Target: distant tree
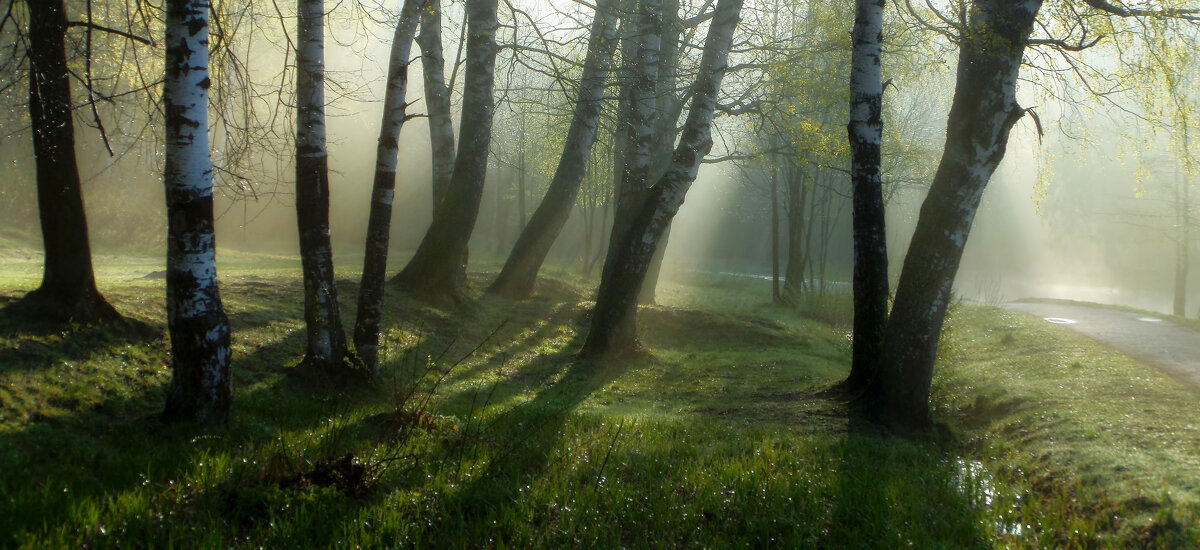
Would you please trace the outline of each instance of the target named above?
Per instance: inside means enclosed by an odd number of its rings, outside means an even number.
[[[41,286],[10,307],[40,317],[59,322],[69,320],[84,323],[122,321],[122,317],[109,303],[96,287],[76,153],[70,84],[71,72],[68,68],[65,45],[68,23],[63,0],[27,0],[29,21],[27,54],[29,59],[29,109],[36,168],[37,193],[45,256]]]
[[[233,397],[232,391],[230,327],[221,302],[216,272],[212,184],[213,172],[210,159],[208,133],[209,46],[208,37],[209,5],[207,0],[169,0],[166,4],[166,56],[163,99],[166,127],[166,140],[164,181],[168,213],[167,264],[167,313],[172,355],[172,380],[168,391],[165,416],[209,424],[225,424],[229,418]]]
[[[623,355],[637,349],[636,318],[637,299],[659,240],[682,203],[705,157],[712,147],[711,126],[721,82],[728,67],[727,61],[742,5],[742,0],[719,0],[707,36],[700,65],[691,90],[692,103],[670,168],[649,191],[643,207],[618,246],[611,268],[606,267],[592,315],[587,339],[580,353],[585,356]]]
[[[616,45],[616,0],[602,0],[598,2],[589,40],[588,52],[584,62],[584,71],[580,79],[573,120],[567,133],[558,165],[548,191],[519,237],[498,277],[489,288],[487,292],[514,297],[525,297],[531,292],[539,270],[552,245],[565,225],[576,200],[581,184],[587,171],[592,148],[597,136],[605,85]]]
[[[364,263],[354,334],[355,351],[368,369],[376,370],[378,365],[379,330],[386,274],[392,209],[397,171],[400,131],[407,117],[406,91],[411,47],[419,18],[427,0],[406,0],[396,26],[391,49],[380,133],[376,155],[376,163],[368,224]]]
[[[335,380],[349,380],[354,364],[342,325],[334,272],[329,221],[329,199],[330,195],[326,139],[324,77],[324,0],[298,0],[296,68],[297,109],[296,130],[296,207],[304,285],[305,318],[307,330],[307,345],[304,365],[325,373]]]
[[[494,103],[497,14],[497,0],[467,0],[467,34],[462,115],[459,144],[449,189],[444,199],[437,205],[432,223],[410,262],[392,281],[414,296],[433,301],[457,301],[465,299],[466,283],[462,260],[467,252],[469,240],[477,219],[487,167]]]

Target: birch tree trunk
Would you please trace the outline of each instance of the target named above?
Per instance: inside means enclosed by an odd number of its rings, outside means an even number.
[[[617,131],[624,134],[624,146],[620,158],[621,162],[619,184],[614,189],[616,203],[613,227],[601,279],[607,278],[625,234],[642,206],[651,181],[653,132],[657,99],[655,87],[657,78],[661,40],[662,0],[639,0],[635,27],[623,40],[636,39],[637,47],[627,49],[637,54],[627,57],[622,75],[627,108],[624,128],[618,126]]]
[[[468,33],[466,47],[466,66],[460,142],[447,195],[436,209],[433,221],[411,261],[393,280],[411,294],[430,301],[465,300],[466,283],[462,260],[467,254],[470,236],[477,219],[486,174],[494,108],[494,80],[496,52],[497,0],[466,0]]]
[[[721,82],[727,68],[727,60],[743,0],[719,0],[704,48],[700,66],[692,90],[692,103],[679,144],[675,150],[670,168],[650,190],[643,207],[617,248],[612,267],[602,279],[596,305],[593,311],[588,336],[580,353],[584,356],[618,356],[637,350],[636,327],[637,298],[660,238],[681,205],[698,172],[701,162],[712,147],[711,126]]]
[[[304,364],[323,372],[335,380],[343,380],[353,364],[342,324],[334,273],[329,224],[329,186],[326,141],[324,80],[323,0],[298,0],[297,49],[296,195],[297,217],[305,296],[305,317],[307,329],[307,346]]]
[[[551,247],[569,218],[588,167],[589,158],[597,136],[605,86],[617,43],[616,28],[618,0],[600,0],[590,31],[589,45],[579,85],[573,120],[569,128],[557,168],[546,194],[521,233],[498,277],[488,289],[489,293],[518,298],[528,296],[532,290],[538,273]]]
[[[854,311],[851,371],[843,386],[851,391],[861,391],[877,373],[883,360],[884,331],[887,320],[888,274],[884,204],[881,179],[882,99],[883,92],[881,62],[884,0],[856,0],[856,13],[852,39],[850,91],[850,118],[847,127],[851,157],[854,265],[853,270],[853,295]]]
[[[406,0],[396,26],[391,49],[373,186],[367,233],[364,263],[354,334],[355,349],[364,366],[375,372],[378,366],[379,330],[386,275],[392,209],[397,171],[399,136],[407,115],[406,94],[411,47],[419,18],[427,0]]]
[[[664,0],[661,30],[661,49],[658,76],[656,80],[656,113],[653,129],[651,156],[652,169],[649,182],[657,181],[670,168],[671,156],[678,134],[678,122],[684,107],[684,99],[677,91],[680,61],[680,49],[683,31],[683,22],[679,16],[680,0]],[[639,304],[655,304],[657,286],[671,231],[668,225],[653,258],[639,297]]]
[[[63,0],[27,0],[29,15],[29,45],[27,52],[30,60],[29,109],[35,159],[38,205],[45,255],[41,286],[10,307],[31,316],[58,322],[72,320],[79,323],[123,321],[122,317],[98,291],[95,281],[85,212],[76,158],[69,73],[65,50],[67,22]]]
[[[433,177],[432,188],[432,207],[435,214],[449,187],[455,161],[455,140],[451,114],[450,91],[445,82],[444,69],[445,63],[441,38],[441,23],[442,13],[441,0],[427,0],[421,12],[420,33],[416,40],[422,52],[422,64],[425,99],[430,135]]]
[[[167,397],[165,416],[208,424],[227,424],[232,404],[232,394],[230,326],[222,306],[216,273],[213,217],[212,172],[208,136],[208,21],[210,6],[208,0],[168,0],[166,7],[166,52],[163,102],[166,121],[166,142],[164,180],[168,217],[167,254],[167,313],[172,355],[172,378]]]
[[[944,152],[927,197],[922,206],[916,230],[904,262],[885,336],[885,360],[878,376],[869,386],[867,397],[874,418],[899,435],[926,430],[930,424],[929,396],[936,352],[956,272],[984,189],[1005,153],[1010,130],[1025,112],[1014,97],[1023,54],[1036,16],[1042,4],[1041,0],[976,0],[971,6],[966,34],[961,37],[956,88],[947,124],[947,136]]]

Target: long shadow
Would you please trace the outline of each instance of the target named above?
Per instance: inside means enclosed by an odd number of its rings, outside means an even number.
[[[314,385],[288,374],[303,354],[304,330],[298,330],[234,357],[235,408],[230,427],[210,430],[186,423],[169,423],[160,419],[169,376],[162,372],[169,361],[166,340],[160,335],[157,342],[143,343],[143,347],[159,346],[140,358],[156,375],[131,391],[110,393],[76,409],[29,422],[0,433],[0,493],[9,498],[0,499],[0,547],[14,546],[21,532],[35,532],[66,521],[76,510],[108,506],[112,500],[141,486],[158,487],[150,492],[174,497],[153,496],[160,519],[143,518],[141,526],[128,526],[152,536],[170,528],[160,518],[182,513],[204,499],[228,498],[227,487],[183,487],[175,483],[194,474],[209,454],[255,455],[262,444],[271,442],[283,431],[316,429],[333,415],[371,402],[372,395],[347,394]],[[41,368],[64,359],[81,362],[126,348],[131,342],[100,327],[79,327],[73,331],[8,322],[0,314],[0,334],[14,342],[0,349],[0,375]],[[236,333],[269,323],[295,318],[286,312],[268,315],[257,312],[248,317],[230,316]]]
[[[470,540],[484,541],[489,534],[482,531],[491,523],[486,519],[495,517],[503,506],[516,500],[532,479],[540,475],[562,435],[562,430],[573,411],[590,395],[624,374],[631,365],[627,362],[571,359],[566,352],[558,355],[541,358],[535,361],[558,362],[565,369],[556,381],[543,387],[533,399],[502,413],[506,417],[503,422],[493,421],[483,436],[491,447],[486,471],[475,477],[446,501],[442,524],[429,525],[428,542],[437,545],[437,534],[441,532],[459,534],[470,528]],[[581,343],[581,337],[574,339],[568,349],[573,350]],[[546,370],[547,366],[532,366],[536,370]]]
[[[822,547],[867,548],[924,547],[991,548],[987,530],[982,523],[984,496],[970,461],[955,455],[946,444],[933,441],[911,441],[887,438],[874,433],[876,429],[855,420],[851,431],[842,442],[840,462],[831,498],[833,503]]]

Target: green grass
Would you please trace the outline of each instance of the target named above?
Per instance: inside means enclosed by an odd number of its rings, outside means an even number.
[[[950,345],[943,348],[943,367],[935,386],[941,414],[956,421],[967,445],[1005,488],[997,507],[1005,509],[1005,521],[1025,526],[1023,537],[1035,539],[1040,546],[1115,546],[1194,547],[1200,543],[1200,399],[1164,374],[1063,327],[1045,323],[1032,316],[994,308],[960,308],[949,324]]]
[[[484,298],[458,309],[438,309],[389,293],[381,381],[376,391],[337,392],[294,372],[304,341],[297,262],[288,258],[230,252],[222,254],[222,291],[234,328],[236,412],[228,429],[210,431],[159,421],[170,356],[165,339],[130,343],[97,327],[31,327],[0,317],[0,547],[255,546],[275,547],[516,546],[522,547],[719,546],[972,548],[1011,545],[1124,545],[1140,541],[1197,543],[1196,517],[1195,396],[1114,353],[1062,331],[998,310],[967,308],[957,313],[936,390],[939,414],[959,438],[912,442],[876,438],[850,424],[844,405],[821,392],[847,373],[846,298],[830,296],[794,309],[768,304],[769,282],[715,278],[662,288],[659,305],[642,309],[639,321],[647,355],[623,363],[575,360],[590,305],[590,282],[554,267],[531,301]],[[100,257],[101,287],[122,311],[161,328],[163,286],[154,259]],[[0,301],[10,301],[37,285],[39,263],[31,258],[0,265]],[[1114,381],[1136,388],[1135,411],[1105,392],[1124,392]],[[344,303],[356,295],[355,273],[339,271]],[[477,289],[489,279],[485,273],[472,276]]]

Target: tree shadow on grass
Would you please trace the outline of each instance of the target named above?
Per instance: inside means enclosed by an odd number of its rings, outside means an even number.
[[[436,546],[443,533],[450,540],[469,540],[476,544],[495,543],[499,534],[489,531],[494,519],[502,514],[505,507],[518,500],[523,491],[545,471],[548,460],[563,436],[563,430],[571,415],[585,399],[625,373],[632,366],[627,362],[572,359],[565,353],[536,359],[533,363],[545,362],[558,367],[532,364],[523,368],[541,372],[555,370],[559,375],[548,383],[534,382],[542,387],[533,398],[501,413],[503,423],[494,418],[481,436],[489,443],[489,458],[483,471],[477,473],[456,492],[445,500],[441,522],[429,524],[425,542]],[[576,338],[568,349],[579,344]]]
[[[987,509],[995,490],[976,463],[953,452],[956,446],[947,442],[931,440],[914,441],[880,436],[877,427],[865,425],[863,420],[854,419],[850,432],[840,444],[841,456],[833,491],[823,547],[878,548],[914,547],[921,548],[991,548],[990,535],[985,523],[991,515]]]

